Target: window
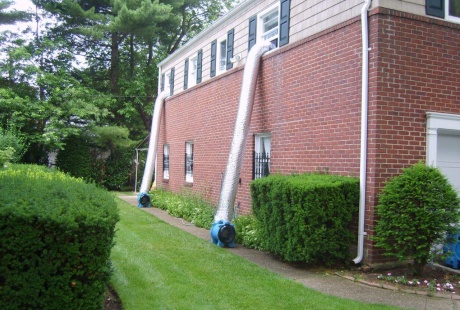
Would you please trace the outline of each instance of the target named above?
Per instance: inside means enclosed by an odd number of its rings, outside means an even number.
[[[165,179],[169,179],[169,145],[167,144],[164,145],[163,160],[163,178]]]
[[[266,134],[255,135],[255,145],[253,165],[254,165],[253,178],[256,179],[264,177],[270,175],[270,161],[271,139],[271,133],[264,133]]]
[[[255,16],[253,16],[249,19],[248,30],[248,51],[259,41],[269,41],[276,47],[282,46],[289,43],[290,11],[290,0],[280,0],[280,1],[266,10]]]
[[[187,183],[193,183],[193,150],[194,146],[193,142],[186,142],[186,146],[185,163],[185,178]]]
[[[192,86],[196,85],[197,77],[197,63],[198,57],[196,56],[192,58],[191,58],[189,62],[189,69],[188,87],[192,87]]]
[[[226,37],[220,40],[217,48],[217,72],[220,73],[225,71],[226,70],[227,54],[227,42]]]
[[[426,0],[426,14],[429,15],[434,16],[448,20],[448,21],[460,23],[460,0]]]
[[[259,37],[265,41],[269,41],[277,47],[278,47],[279,21],[279,10],[277,4],[274,9],[272,9],[267,13],[264,14],[259,17],[260,25],[261,24]]]
[[[460,0],[445,0],[445,7],[447,8],[446,17],[447,20],[460,23]]]
[[[163,90],[170,90],[170,72],[164,74],[165,77],[163,85]]]

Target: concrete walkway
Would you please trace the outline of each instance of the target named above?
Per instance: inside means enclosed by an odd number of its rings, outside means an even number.
[[[238,244],[235,248],[229,248],[228,250],[248,260],[283,276],[294,280],[303,284],[308,287],[326,294],[368,303],[392,305],[406,309],[414,309],[447,310],[460,309],[460,300],[419,295],[375,287],[366,285],[356,282],[334,275],[318,273],[303,269],[294,267],[278,260],[268,253],[246,248]],[[144,208],[143,210],[152,214],[158,218],[168,223],[200,238],[211,241],[209,229],[199,228],[182,220],[171,216],[165,211],[155,208]],[[119,198],[137,207],[137,196],[119,196]]]

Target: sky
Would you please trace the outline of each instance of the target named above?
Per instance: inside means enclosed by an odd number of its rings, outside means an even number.
[[[9,7],[7,11],[12,10],[25,11],[33,13],[35,13],[35,7],[31,1],[29,0],[13,0],[13,5]],[[0,26],[0,31],[7,30],[15,31],[19,30],[23,30],[28,26],[34,26],[35,22],[33,20],[32,22],[26,23],[17,23],[16,25]]]

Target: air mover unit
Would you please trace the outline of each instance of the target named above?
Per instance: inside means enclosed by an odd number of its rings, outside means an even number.
[[[235,247],[234,238],[235,240],[236,233],[234,225],[227,221],[220,220],[217,222],[213,223],[211,230],[211,235],[213,244],[216,244],[221,247],[228,247],[232,248]]]
[[[453,242],[444,245],[443,250],[444,253],[447,253],[451,256],[448,256],[445,260],[445,264],[450,267],[457,269],[459,268],[460,260],[460,234],[456,234],[450,239],[448,235],[448,240],[453,240],[451,241]]]
[[[140,192],[138,196],[138,207],[141,208],[146,208],[150,207],[150,198],[149,194],[145,192]]]

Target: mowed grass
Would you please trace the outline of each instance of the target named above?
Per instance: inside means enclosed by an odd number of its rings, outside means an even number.
[[[112,257],[114,272],[111,282],[118,294],[125,310],[160,309],[395,309],[380,305],[370,305],[326,295],[310,289],[294,281],[280,276],[205,240],[200,239],[162,221],[150,214],[118,199],[121,219],[117,226],[115,245],[112,251]]]

